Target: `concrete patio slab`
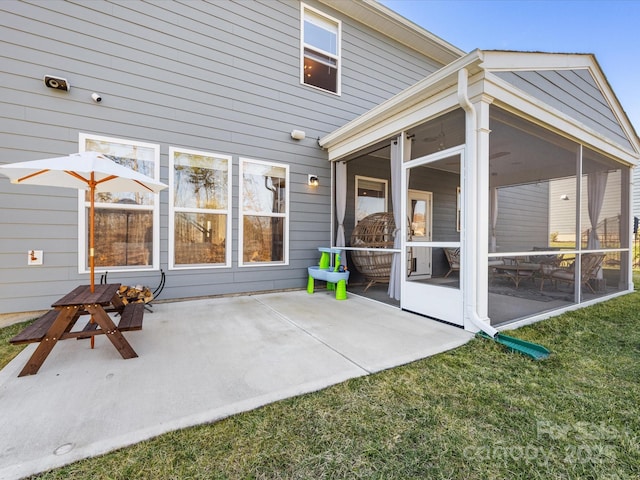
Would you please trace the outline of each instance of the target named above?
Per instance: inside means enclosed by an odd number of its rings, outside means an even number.
[[[18,378],[18,374],[35,348],[31,344],[0,372],[0,479],[17,479],[145,440],[169,431],[217,420],[285,398],[318,390],[342,381],[406,363],[460,346],[473,337],[469,332],[352,295],[345,301],[336,301],[331,292],[320,291],[311,295],[303,291],[155,304],[153,313],[145,314],[143,330],[124,334],[138,354],[138,358],[123,360],[104,336],[97,336],[95,349],[91,351],[88,340],[69,340],[58,343],[36,375]]]

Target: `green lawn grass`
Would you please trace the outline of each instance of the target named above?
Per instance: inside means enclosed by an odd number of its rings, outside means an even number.
[[[0,329],[0,369],[4,367],[8,363],[23,349],[25,348],[25,345],[12,345],[8,343],[10,339],[16,335],[32,321],[28,321],[19,323]]]
[[[85,460],[35,477],[46,479],[502,479],[640,479],[640,292],[634,293],[513,331],[511,335],[544,345],[553,352],[550,358],[540,363],[507,351],[494,342],[478,338],[455,350],[377,374],[348,381],[319,392],[285,400],[211,424],[174,432],[97,458]],[[4,340],[13,334],[2,332]]]

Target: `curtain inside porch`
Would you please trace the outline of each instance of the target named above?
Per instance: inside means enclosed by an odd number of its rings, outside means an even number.
[[[591,229],[589,233],[587,247],[589,249],[596,249],[600,248],[600,243],[598,237],[597,227],[604,200],[606,190],[608,171],[598,171],[589,173],[587,178],[588,204],[588,212],[591,225]]]
[[[402,245],[401,230],[403,220],[401,213],[401,208],[402,196],[407,194],[401,190],[402,163],[404,158],[410,158],[411,140],[405,140],[403,134],[391,143],[390,150],[391,189],[392,205],[394,220],[396,226],[394,234],[394,249],[401,249]],[[400,253],[394,253],[391,266],[388,291],[388,295],[396,300],[400,300],[401,292],[401,276],[403,272]],[[407,186],[409,181],[409,172],[407,169]]]
[[[346,162],[336,162],[335,167],[336,189],[336,215],[338,223],[335,244],[338,247],[345,247],[345,236],[344,221],[346,209],[347,187],[347,166]]]

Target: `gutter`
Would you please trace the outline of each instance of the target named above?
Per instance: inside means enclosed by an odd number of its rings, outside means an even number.
[[[508,350],[526,355],[535,360],[542,360],[548,358],[551,352],[543,346],[502,334],[487,321],[483,320],[478,314],[476,308],[476,302],[472,302],[478,290],[477,268],[478,262],[477,253],[469,255],[465,247],[463,251],[464,272],[463,281],[464,322],[469,320],[472,325],[480,330],[476,336],[487,338],[507,347]],[[467,198],[471,198],[473,205],[478,205],[478,188],[476,180],[478,176],[478,163],[476,159],[476,152],[478,139],[477,132],[476,110],[468,98],[468,81],[469,73],[466,68],[461,68],[458,72],[458,101],[461,107],[465,112],[465,132],[466,144],[465,167],[465,185]],[[463,246],[466,246],[477,238],[478,224],[478,216],[466,213],[464,220],[464,231]]]
[[[469,74],[467,68],[461,68],[458,72],[458,101],[461,107],[465,111],[466,145],[465,178],[466,195],[475,200],[478,188],[475,182],[477,176],[478,164],[475,160],[476,156],[477,136],[476,111],[468,97],[468,78]],[[472,255],[471,261],[465,260],[464,265],[466,269],[463,279],[464,307],[465,317],[477,328],[493,338],[498,334],[498,330],[482,319],[477,313],[474,302],[471,302],[472,292],[474,296],[477,291],[477,255]],[[475,239],[477,235],[477,216],[466,213],[465,217],[464,242],[465,247],[470,243],[468,239]],[[469,177],[475,181],[468,181]],[[465,255],[468,249],[464,248]],[[478,203],[473,201],[474,206]]]
[[[318,140],[318,145],[323,148],[328,149],[348,138],[355,136],[372,127],[381,123],[385,120],[404,111],[410,106],[424,100],[434,93],[428,89],[434,86],[446,81],[446,87],[440,85],[440,90],[444,90],[448,85],[455,86],[455,74],[462,68],[466,69],[471,68],[475,70],[483,60],[483,52],[477,49],[456,60],[381,103],[370,110],[328,134]],[[339,158],[329,159],[333,161],[341,159]]]

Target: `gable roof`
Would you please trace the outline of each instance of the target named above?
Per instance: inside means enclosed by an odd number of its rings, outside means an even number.
[[[640,140],[592,54],[563,54],[553,53],[474,50],[437,71],[369,111],[319,140],[320,145],[329,149],[329,159],[335,160],[383,138],[388,138],[425,119],[424,112],[438,100],[443,107],[456,108],[455,92],[458,71],[464,68],[469,72],[470,84],[474,95],[487,95],[492,98],[494,104],[526,116],[631,164],[637,163],[640,158]]]
[[[486,51],[482,67],[510,84],[552,107],[564,113],[597,132],[604,135],[625,148],[640,155],[640,144],[637,133],[628,118],[593,54],[567,54],[532,52],[494,51]]]

